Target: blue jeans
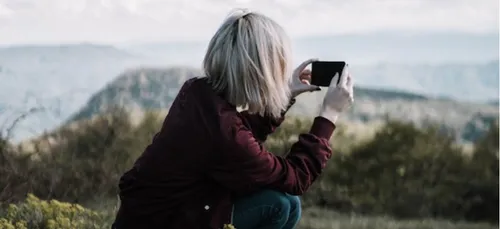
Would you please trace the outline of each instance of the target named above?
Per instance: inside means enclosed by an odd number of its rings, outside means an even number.
[[[265,190],[240,199],[236,200],[234,204],[233,221],[233,225],[238,229],[291,229],[295,228],[300,219],[301,213],[301,203],[298,196],[293,196],[288,194],[270,190]]]

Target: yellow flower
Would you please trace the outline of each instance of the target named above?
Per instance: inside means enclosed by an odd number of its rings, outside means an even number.
[[[14,216],[16,216],[18,212],[18,208],[17,206],[13,204],[9,204],[7,211],[7,218],[11,219],[16,217]]]
[[[20,220],[22,221],[18,221],[15,225],[15,228],[18,229],[28,229],[27,226],[27,222],[23,220]]]
[[[27,225],[33,225],[37,228],[52,229],[97,228],[107,227],[108,221],[107,212],[99,212],[87,209],[80,205],[56,200],[45,201],[40,199],[32,194],[28,194],[25,202],[14,205],[8,205],[6,217],[8,218],[0,218],[0,229],[28,229]]]
[[[30,201],[38,202],[39,200],[36,196],[30,193],[27,195],[27,199],[28,203]]]
[[[0,229],[15,229],[14,225],[12,225],[11,221],[3,218],[0,218]]]
[[[47,222],[47,229],[57,229],[57,224],[55,220],[51,219],[50,218]]]
[[[75,204],[74,207],[75,207],[77,211],[82,212],[86,211],[85,210],[81,205],[77,204]]]
[[[224,224],[223,229],[237,229],[231,224]]]
[[[70,220],[66,217],[60,216],[56,218],[56,221],[61,228],[70,228],[71,224]]]

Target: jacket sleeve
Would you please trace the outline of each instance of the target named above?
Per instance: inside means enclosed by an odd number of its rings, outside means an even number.
[[[283,111],[280,118],[274,118],[267,115],[263,116],[256,114],[252,114],[247,111],[240,112],[240,116],[242,120],[244,125],[252,132],[254,137],[257,141],[261,143],[266,141],[268,135],[273,133],[281,124],[284,121],[286,113],[296,101],[295,99],[291,99],[289,104],[287,108]]]
[[[316,117],[309,133],[299,135],[298,141],[294,144],[286,157],[276,156],[264,149],[262,145],[255,139],[251,131],[240,122],[233,126],[225,138],[224,147],[216,163],[212,164],[211,174],[212,178],[237,193],[249,193],[264,188],[268,188],[296,195],[302,195],[310,186],[321,173],[332,153],[329,143],[329,139],[335,129],[335,125],[326,119],[320,117]]]

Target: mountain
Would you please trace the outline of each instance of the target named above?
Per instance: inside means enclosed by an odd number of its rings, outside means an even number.
[[[314,57],[326,60],[345,60],[353,65],[374,65],[381,63],[416,65],[424,64],[433,65],[438,65],[450,63],[473,64],[484,63],[493,60],[499,60],[499,33],[478,34],[451,32],[416,33],[405,31],[384,31],[376,32],[327,36],[313,36],[296,38],[292,40],[296,62]],[[208,42],[186,42],[166,42],[127,44],[123,44],[117,47],[135,53],[141,53],[145,55],[150,55],[166,63],[181,64],[187,64],[199,67]]]
[[[72,116],[69,120],[70,122],[89,118],[104,111],[111,106],[117,105],[139,110],[150,109],[168,109],[175,98],[183,83],[190,78],[200,76],[202,72],[197,69],[189,67],[173,67],[168,69],[154,68],[142,68],[125,71],[103,89],[94,94],[83,108]]]
[[[81,91],[94,91],[109,82],[109,75],[113,76],[119,73],[130,63],[136,62],[139,58],[125,51],[117,49],[112,46],[108,46],[88,44],[82,44],[78,45],[42,46],[21,46],[2,48],[0,50],[0,77],[2,80],[2,87],[0,91],[0,102],[13,105],[18,105],[31,95],[35,96],[39,99],[58,97],[63,95],[75,94]],[[6,101],[5,102],[5,98],[10,98]]]
[[[160,69],[176,66],[200,67],[207,42],[173,42],[171,43],[160,43],[108,45],[91,44],[31,45],[0,47],[0,108],[0,126],[11,123],[15,118],[32,108],[40,108],[37,113],[29,115],[16,129],[14,136],[15,140],[22,140],[58,126],[85,105],[92,95],[112,81],[119,74],[128,69],[146,68],[150,69],[156,67]],[[293,40],[295,60],[317,57],[326,60],[349,60],[351,70],[356,79],[356,85],[366,88],[394,91],[408,91],[413,93],[480,103],[487,103],[498,100],[498,34],[482,34],[476,35],[457,33],[412,34],[403,32],[389,32],[385,33],[373,33],[301,38]]]
[[[416,33],[404,31],[386,31],[382,32],[328,36],[304,37],[293,40],[295,65],[302,60],[316,57],[325,60],[346,60],[350,65],[358,85],[372,88],[405,90],[421,94],[443,97],[450,97],[461,100],[480,102],[497,98],[499,81],[499,51],[499,33],[483,34],[471,34],[454,32]],[[165,63],[200,67],[207,43],[201,42],[174,42],[172,43],[152,43],[120,46],[125,50],[143,55],[148,56]]]
[[[379,32],[340,35],[336,36],[322,36],[306,37],[295,40],[294,44],[296,54],[302,58],[316,57],[324,59],[333,59],[346,60],[352,64],[361,65],[371,65],[379,63],[403,64],[410,65],[414,64],[418,65],[421,64],[438,65],[450,63],[475,64],[487,62],[491,60],[497,60],[499,55],[499,33],[481,34],[475,34],[455,32],[436,32],[418,33],[407,31],[383,31]]]
[[[29,46],[17,46],[0,48],[0,107],[9,108],[0,113],[0,127],[4,122],[9,123],[19,115],[34,107],[43,107],[44,111],[29,116],[16,130],[16,137],[21,138],[34,135],[45,129],[53,128],[72,113],[85,104],[86,100],[97,90],[105,85],[115,76],[128,67],[136,66],[141,57],[123,50],[118,49],[112,46],[89,44],[73,44],[75,45]]]
[[[411,121],[421,126],[437,123],[441,124],[445,130],[456,131],[459,139],[470,141],[477,139],[487,128],[488,122],[498,117],[498,106],[462,102],[446,99],[435,98],[406,92],[364,88],[355,88],[355,97],[356,101],[353,107],[344,117],[346,121],[360,123],[374,123],[382,121],[388,116],[400,120]],[[200,71],[196,68],[184,67],[162,68],[141,68],[127,71],[121,74],[113,81],[94,95],[84,107],[68,121],[75,121],[89,118],[101,112],[112,106],[123,106],[133,111],[142,111],[150,109],[168,109],[185,80],[200,75]],[[316,115],[326,90],[319,92],[309,93],[299,96],[297,102],[289,113],[296,116],[312,117]]]
[[[357,66],[352,68],[353,76],[354,74],[359,85],[377,88],[385,88],[405,90],[432,96],[447,97],[456,98],[467,101],[483,102],[490,100],[498,99],[499,89],[499,62],[496,60],[478,64],[464,64],[450,63],[435,65],[437,64],[390,64],[386,63],[368,66]]]
[[[493,100],[489,102],[488,103],[488,104],[496,106],[499,106],[500,102],[498,99],[497,100]]]

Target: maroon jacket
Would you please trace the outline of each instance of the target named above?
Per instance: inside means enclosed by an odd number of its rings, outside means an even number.
[[[159,228],[180,229],[202,229],[208,228],[217,229],[232,221],[232,198],[237,195],[244,195],[264,188],[277,190],[295,195],[302,195],[309,187],[322,171],[332,152],[328,142],[335,128],[334,124],[321,117],[316,117],[309,133],[300,135],[297,143],[295,143],[286,157],[278,157],[265,150],[261,145],[266,139],[284,119],[274,120],[270,118],[237,111],[235,107],[213,92],[206,78],[194,78],[187,81],[180,90],[159,132],[132,168],[123,175],[119,183],[120,191],[121,205],[115,221],[117,229]]]

